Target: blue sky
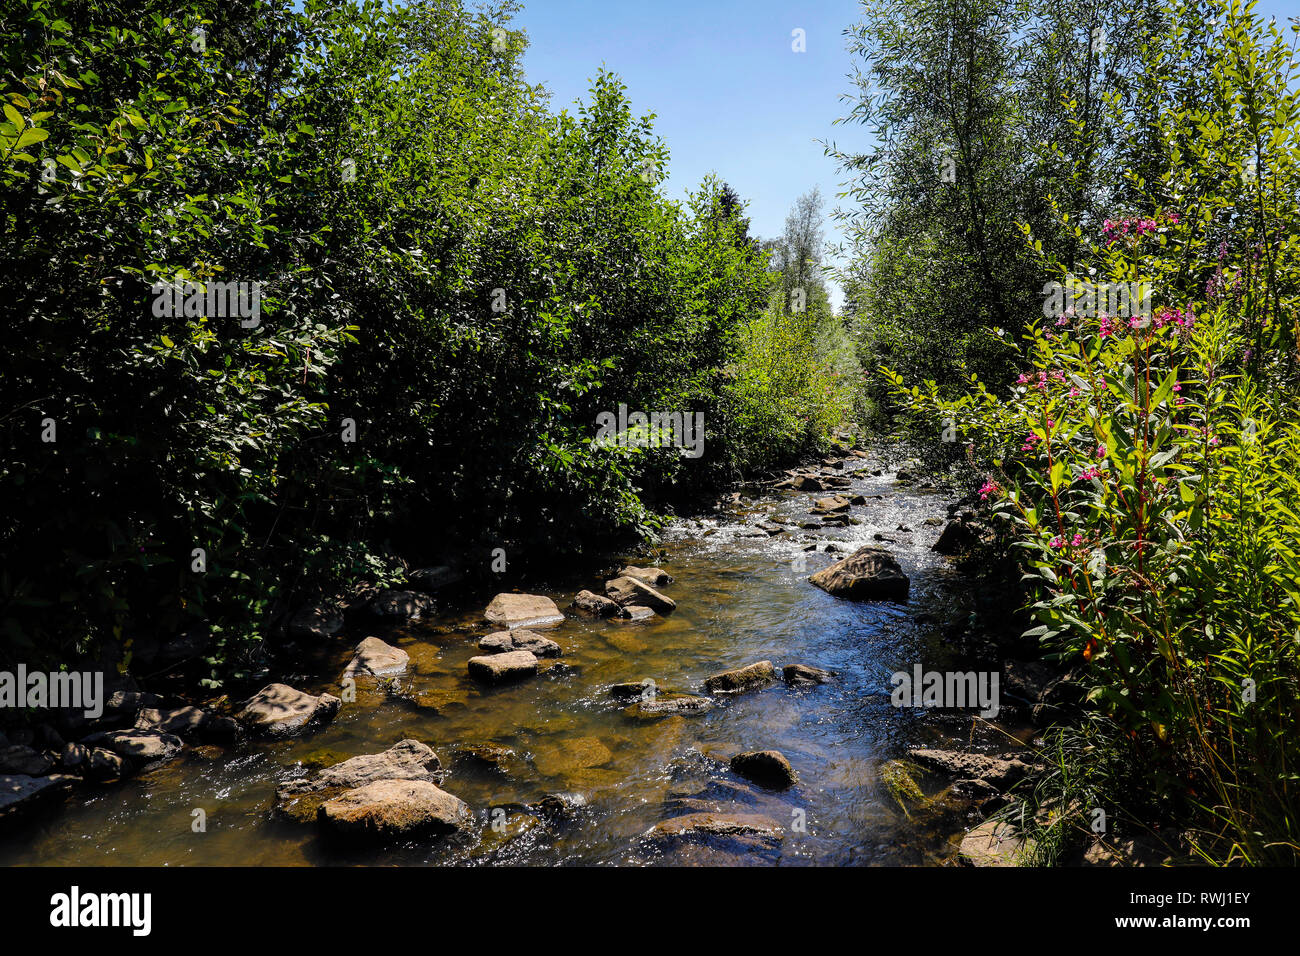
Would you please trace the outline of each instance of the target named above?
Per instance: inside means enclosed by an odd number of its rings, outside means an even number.
[[[621,76],[636,113],[655,112],[655,128],[672,152],[666,194],[678,199],[714,171],[748,201],[752,233],[769,238],[781,232],[786,214],[800,194],[819,185],[829,212],[839,188],[836,166],[815,140],[833,138],[843,145],[866,144],[866,131],[830,124],[842,112],[838,95],[849,90],[850,63],[842,30],[857,19],[858,0],[821,0],[804,4],[766,0],[604,0],[527,0],[514,25],[527,31],[530,45],[523,62],[530,81],[543,83],[553,93],[552,106],[558,110],[585,96],[590,80],[602,65]],[[792,52],[794,29],[806,31],[806,53]]]
[[[851,63],[842,30],[859,19],[859,0],[816,0],[806,3],[772,0],[528,0],[513,26],[526,30],[530,44],[523,63],[530,80],[543,83],[553,94],[552,107],[559,110],[586,96],[590,78],[603,66],[622,77],[636,113],[657,113],[655,128],[672,152],[665,192],[679,199],[712,171],[731,184],[748,203],[752,233],[768,238],[780,234],[787,213],[799,194],[819,185],[829,213],[842,186],[834,161],[824,155],[818,139],[834,139],[840,146],[861,151],[868,143],[868,133],[860,127],[831,123],[847,109],[839,97],[850,90]],[[1300,0],[1261,0],[1255,12],[1283,20],[1300,14]],[[792,33],[797,28],[806,32],[806,53],[792,52]],[[834,241],[838,234],[828,219],[826,236]],[[833,303],[840,304],[839,288],[832,288]]]

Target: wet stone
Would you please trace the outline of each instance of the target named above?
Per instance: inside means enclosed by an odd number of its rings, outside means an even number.
[[[471,658],[468,663],[468,670],[471,677],[480,682],[490,684],[500,684],[523,679],[535,675],[538,668],[538,658],[530,652],[522,649],[503,653],[485,655]]]
[[[767,685],[776,679],[776,672],[771,662],[764,660],[736,669],[725,671],[711,676],[704,681],[704,688],[711,693],[736,693],[758,688]]]
[[[481,639],[478,646],[480,651],[489,654],[496,654],[522,650],[527,651],[538,657],[556,657],[562,655],[562,648],[558,643],[528,629],[520,628],[514,630],[492,633]]]

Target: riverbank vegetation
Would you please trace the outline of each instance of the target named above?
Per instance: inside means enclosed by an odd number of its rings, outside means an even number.
[[[953,449],[982,475],[980,495],[991,519],[1013,537],[1044,651],[1085,682],[1089,706],[1070,726],[1047,734],[1051,769],[1010,815],[1025,820],[1041,862],[1053,862],[1096,833],[1101,809],[1117,836],[1210,863],[1294,863],[1300,855],[1300,446],[1297,417],[1297,287],[1300,286],[1300,103],[1296,100],[1295,30],[1264,21],[1236,0],[1139,6],[1140,15],[1110,3],[1059,20],[1060,4],[998,23],[1004,5],[873,3],[862,46],[876,56],[873,75],[887,91],[876,109],[896,133],[867,167],[884,179],[882,200],[857,218],[864,245],[859,320],[865,356],[883,366],[879,388],[923,435],[949,430]],[[908,164],[908,156],[956,155],[955,178],[941,181],[938,162]],[[904,6],[936,31],[905,30]],[[912,182],[908,169],[934,167],[930,182]],[[962,29],[939,30],[940,16],[957,15]]]

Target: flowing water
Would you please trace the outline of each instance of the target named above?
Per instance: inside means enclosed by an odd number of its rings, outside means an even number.
[[[410,668],[393,689],[365,683],[328,728],[288,741],[188,748],[183,757],[119,784],[81,790],[0,842],[0,864],[136,865],[507,864],[706,862],[764,864],[934,864],[952,861],[966,811],[943,792],[944,780],[921,777],[924,799],[900,802],[882,780],[881,765],[919,743],[988,738],[991,728],[966,716],[894,708],[889,700],[891,673],[943,661],[936,623],[962,618],[971,606],[966,584],[930,547],[942,529],[924,520],[945,516],[946,497],[901,486],[875,462],[849,460],[854,487],[839,492],[881,496],[851,510],[860,525],[801,530],[814,494],[767,492],[718,517],[677,521],[652,553],[626,556],[662,567],[676,578],[662,590],[679,603],[677,612],[642,623],[591,620],[568,610],[565,623],[546,631],[565,651],[544,673],[521,683],[485,689],[467,678],[467,662],[490,627],[481,621],[482,599],[426,622],[359,632],[356,628],[284,682],[311,692],[339,692],[339,677],[357,639],[374,633],[410,653]],[[441,785],[476,810],[469,834],[383,849],[343,848],[323,837],[314,824],[285,821],[271,812],[276,784],[353,755],[383,751],[405,737],[429,743],[447,769]],[[608,695],[609,684],[652,678],[660,689],[698,693],[707,675],[763,659],[828,668],[838,675],[830,684],[793,689],[783,683],[727,698],[708,713],[649,720],[632,718]],[[910,604],[858,603],[832,597],[809,584],[806,576],[843,555],[825,552],[826,543],[876,544],[880,533],[912,581]],[[703,807],[770,816],[787,830],[782,840],[760,852],[721,843],[663,855],[641,838],[656,822]],[[732,753],[771,748],[785,753],[801,779],[793,789],[775,793],[745,784],[726,767]],[[565,609],[580,588],[602,591],[603,568],[537,588]],[[527,809],[546,794],[563,794],[575,810],[558,818]],[[511,751],[497,766],[474,759],[464,749],[490,746]],[[786,532],[770,538],[752,527],[763,516],[788,520]],[[193,832],[194,810],[206,814],[206,832]]]

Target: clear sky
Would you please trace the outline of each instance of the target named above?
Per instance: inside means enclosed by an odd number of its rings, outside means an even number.
[[[526,0],[515,25],[527,31],[530,45],[523,62],[530,81],[543,83],[553,94],[552,107],[559,110],[586,96],[589,81],[602,65],[622,77],[636,114],[657,113],[655,128],[672,152],[665,192],[678,199],[714,171],[747,201],[752,233],[767,238],[781,233],[787,212],[801,193],[819,185],[829,213],[841,188],[836,166],[816,140],[831,139],[852,150],[864,150],[869,136],[861,127],[831,124],[848,109],[839,98],[850,90],[851,63],[842,30],[860,18],[857,0],[559,0]],[[1261,0],[1255,12],[1281,20],[1300,15],[1300,0]],[[792,51],[792,30],[804,30],[806,53]],[[827,237],[834,241],[839,235],[828,220]],[[838,306],[843,296],[832,287],[832,300]]]

